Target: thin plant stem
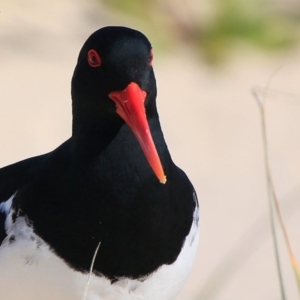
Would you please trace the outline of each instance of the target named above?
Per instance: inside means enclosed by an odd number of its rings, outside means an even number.
[[[101,244],[101,242],[99,242],[94,253],[90,268],[88,279],[88,281],[83,295],[82,300],[86,300],[87,298],[87,296],[90,284],[92,274],[95,260],[99,249]]]
[[[274,248],[277,270],[280,287],[281,297],[282,300],[286,300],[286,296],[284,283],[282,273],[281,263],[280,260],[278,242],[275,221],[276,217],[274,211],[274,197],[272,186],[272,181],[269,163],[268,148],[265,117],[266,100],[266,96],[271,80],[275,74],[275,73],[270,77],[264,91],[263,95],[262,102],[256,92],[252,93],[257,101],[260,110],[261,116],[261,123],[263,144],[263,148],[264,160],[266,176],[268,191],[268,200],[270,216],[270,221]]]
[[[267,93],[271,79],[270,77],[267,85],[263,91],[263,102],[260,101],[258,94],[254,90],[253,94],[258,103],[260,108],[263,125],[262,124],[263,129],[264,151],[266,152],[265,159],[266,167],[266,171],[268,178],[268,184],[269,192],[273,201],[273,207],[275,209],[278,219],[280,225],[290,258],[290,260],[296,281],[298,290],[299,298],[300,300],[300,273],[299,268],[296,257],[294,254],[288,234],[285,226],[280,208],[278,199],[276,195],[274,184],[273,182],[269,165],[269,161],[267,147],[267,140],[265,120],[265,112]],[[275,75],[276,71],[275,70],[272,77]]]
[[[295,255],[294,254],[288,234],[285,226],[277,198],[275,192],[274,186],[272,180],[271,182],[271,187],[274,200],[275,207],[280,224],[283,234],[284,238],[288,251],[289,254],[292,267],[296,281],[298,290],[299,298],[300,300],[300,275],[298,263]]]

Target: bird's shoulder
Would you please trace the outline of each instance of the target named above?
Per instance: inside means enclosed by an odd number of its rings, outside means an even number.
[[[60,160],[61,157],[65,156],[65,151],[68,147],[68,140],[53,151],[40,155],[25,159],[15,163],[0,168],[0,204],[5,201],[9,198],[15,193],[35,178],[40,176],[44,172],[46,168],[52,165],[55,165],[55,162]]]
[[[4,202],[10,197],[28,181],[31,176],[39,167],[42,162],[47,156],[49,154],[45,154],[33,157],[14,163],[10,165],[0,168],[0,203]]]

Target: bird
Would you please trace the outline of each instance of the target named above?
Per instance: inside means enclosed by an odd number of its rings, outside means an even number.
[[[127,300],[131,299],[170,300],[176,298],[188,277],[195,260],[199,235],[199,206],[195,189],[185,173],[173,161],[164,138],[156,105],[157,89],[153,66],[153,48],[145,35],[137,30],[121,26],[108,26],[99,29],[90,35],[80,50],[71,85],[72,111],[72,132],[69,139],[48,153],[23,160],[1,168],[0,175],[0,298],[7,300],[26,299],[83,300]]]

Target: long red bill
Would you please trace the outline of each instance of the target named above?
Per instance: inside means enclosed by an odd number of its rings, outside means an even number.
[[[128,125],[131,129],[136,137],[150,165],[155,174],[161,183],[166,183],[166,177],[163,170],[162,165],[155,146],[152,138],[149,126],[147,120],[145,110],[144,103],[146,96],[146,92],[141,90],[137,83],[131,82],[124,90],[120,91],[111,92],[108,96],[116,103],[117,110],[116,111],[123,119]]]

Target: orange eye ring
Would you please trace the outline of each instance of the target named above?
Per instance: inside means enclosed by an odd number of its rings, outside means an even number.
[[[151,49],[150,52],[150,56],[149,65],[152,66],[153,62],[154,55],[153,54],[153,49]]]
[[[99,67],[101,64],[101,60],[100,56],[96,50],[92,49],[88,51],[87,58],[88,62],[91,67]]]

